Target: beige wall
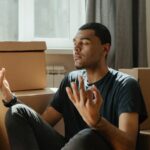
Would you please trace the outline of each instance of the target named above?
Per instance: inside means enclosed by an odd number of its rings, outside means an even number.
[[[147,20],[146,18],[147,22],[147,43],[148,57],[148,65],[150,68],[150,0],[146,0],[146,16]]]
[[[74,70],[74,66],[72,54],[47,54],[46,57],[47,65],[63,65],[65,68],[67,72],[73,70]]]

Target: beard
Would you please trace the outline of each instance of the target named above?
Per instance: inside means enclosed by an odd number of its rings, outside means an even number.
[[[75,64],[75,68],[79,70],[80,69],[84,69],[85,67],[83,65]]]
[[[97,62],[92,62],[94,63],[86,63],[78,64],[80,63],[75,63],[75,68],[79,70],[82,69],[92,69],[92,70],[97,68],[99,66]]]
[[[84,67],[80,66],[75,66],[75,67],[77,70],[84,69]]]

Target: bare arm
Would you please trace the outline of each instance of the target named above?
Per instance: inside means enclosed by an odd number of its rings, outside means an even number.
[[[54,109],[54,108],[50,106],[50,107],[47,108],[42,115],[42,118],[52,126],[54,126],[62,117],[61,113],[60,113]]]
[[[100,116],[99,111],[101,109],[102,101],[102,97],[100,93],[96,87],[93,87],[90,91],[86,91],[84,90],[84,86],[83,79],[79,78],[80,89],[78,90],[77,84],[73,83],[71,84],[72,90],[68,87],[66,89],[68,95],[70,99],[75,106],[85,122],[92,128],[93,128],[102,134],[112,146],[115,150],[135,150],[136,140],[138,129],[138,114],[136,113],[122,113],[119,118],[119,128],[116,127],[102,117]],[[94,93],[94,98],[90,96]]]
[[[111,143],[112,147],[116,150],[135,150],[137,136],[138,128],[138,114],[136,113],[124,113],[120,115],[119,120],[119,129],[117,128],[113,125],[103,118],[101,118],[101,120],[97,125],[95,129],[101,133],[107,140],[108,141]]]

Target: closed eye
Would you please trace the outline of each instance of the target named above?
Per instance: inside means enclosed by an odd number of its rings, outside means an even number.
[[[82,38],[79,40],[73,39],[73,42],[75,46],[78,45],[89,45],[91,42],[92,41],[88,38]]]
[[[82,39],[82,43],[85,45],[89,45],[91,42],[88,40],[84,39],[83,41]]]

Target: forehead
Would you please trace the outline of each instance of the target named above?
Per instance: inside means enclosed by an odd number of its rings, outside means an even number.
[[[95,38],[96,37],[95,32],[94,30],[90,29],[87,29],[83,30],[79,30],[75,36],[75,38],[82,38],[80,39],[85,38],[90,38],[88,39]]]

